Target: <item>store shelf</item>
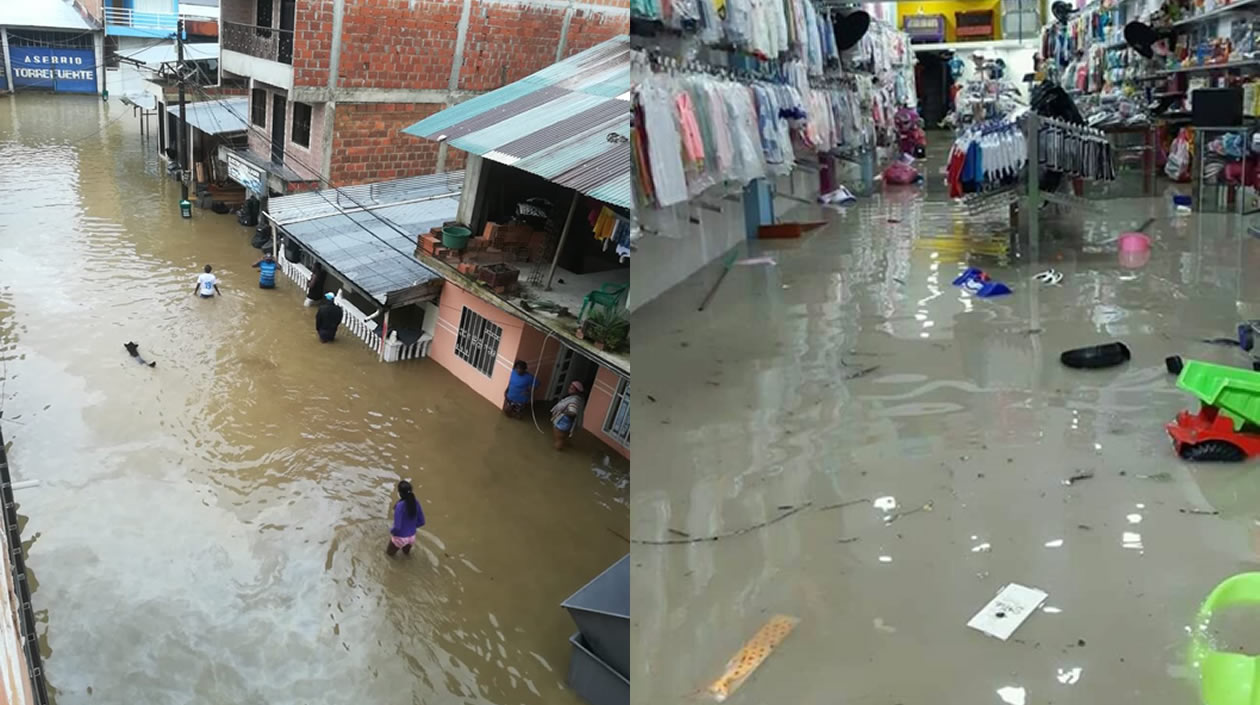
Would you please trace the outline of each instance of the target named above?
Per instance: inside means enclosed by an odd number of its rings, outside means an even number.
[[[1248,6],[1255,5],[1259,0],[1238,0],[1228,5],[1215,9],[1197,16],[1178,21],[1172,24],[1173,27],[1180,27],[1192,25],[1204,22],[1220,15],[1238,10]]]
[[[1182,67],[1157,71],[1139,78],[1139,80],[1148,80],[1158,78],[1162,78],[1179,73],[1197,73],[1260,66],[1260,59],[1250,59],[1239,61],[1234,61],[1223,63]]]
[[[1010,48],[1038,48],[1040,39],[1034,37],[1026,39],[1012,39],[941,43],[921,44],[912,44],[911,48],[915,51],[958,51]]]

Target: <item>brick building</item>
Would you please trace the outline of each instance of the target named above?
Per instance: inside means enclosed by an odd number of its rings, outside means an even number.
[[[221,0],[221,66],[225,81],[245,80],[250,93],[249,150],[225,155],[242,169],[265,172],[271,192],[288,192],[314,186],[320,174],[343,186],[462,168],[462,152],[403,134],[401,129],[454,104],[519,79],[614,36],[628,34],[629,0]]]

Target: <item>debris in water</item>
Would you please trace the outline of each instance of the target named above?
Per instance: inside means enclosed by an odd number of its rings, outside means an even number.
[[[1166,471],[1148,475],[1135,475],[1138,479],[1152,480],[1160,482],[1169,482],[1174,479],[1171,473]]]
[[[684,531],[679,530],[671,528],[667,528],[668,533],[686,538],[690,538],[691,536],[690,534]]]
[[[736,691],[785,639],[800,621],[796,618],[782,615],[778,615],[770,619],[729,661],[724,674],[708,688],[708,692],[720,703]]]
[[[1211,510],[1195,508],[1183,508],[1179,510],[1182,514],[1202,515],[1213,516],[1221,514],[1216,510]]]
[[[657,401],[656,398],[651,395],[646,395],[647,400],[654,403]]]
[[[1216,337],[1214,338],[1202,338],[1201,341],[1208,344],[1221,345],[1235,347],[1239,347],[1239,342],[1237,338]]]
[[[1083,524],[1079,524],[1078,523],[1077,528],[1082,530],[1089,531],[1093,528],[1089,525]]]
[[[870,498],[862,498],[853,500],[823,506],[818,509],[819,512],[847,507],[852,505],[871,502]]]
[[[151,367],[151,368],[156,366],[156,362],[149,362],[139,355],[138,350],[138,344],[132,342],[124,343],[124,348],[128,351],[129,355],[137,360],[140,364]]]
[[[861,537],[849,537],[845,538],[837,539],[837,543],[846,544],[856,542]]]
[[[1077,482],[1092,478],[1096,475],[1093,471],[1084,471],[1073,475],[1063,481],[1063,485],[1071,485]]]
[[[932,511],[933,507],[933,502],[929,500],[928,502],[920,506],[910,510],[895,512],[888,515],[885,519],[885,525],[890,524],[900,518],[921,512],[928,511]]]
[[[877,617],[873,621],[873,625],[876,630],[887,633],[896,633],[896,628],[889,625],[885,624],[882,618]]]
[[[1114,342],[1100,345],[1074,349],[1063,352],[1060,357],[1061,364],[1075,369],[1097,369],[1115,366],[1123,363],[1131,359],[1131,354],[1127,346],[1120,342]]]
[[[736,261],[734,265],[741,266],[748,266],[767,265],[774,266],[778,264],[773,257],[766,256],[741,259]]]
[[[844,375],[843,379],[848,380],[859,378],[877,370],[881,367],[877,365],[864,368],[860,368],[852,372],[850,372]]]
[[[630,539],[631,543],[646,545],[666,545],[687,544],[712,541],[739,535],[772,525],[809,507],[813,503],[805,502],[780,513],[771,519],[754,525],[733,531],[709,536],[660,540]]]
[[[967,623],[967,626],[1004,641],[1008,639],[1030,615],[1034,611],[1048,598],[1048,593],[1037,589],[1011,583],[1006,586]]]

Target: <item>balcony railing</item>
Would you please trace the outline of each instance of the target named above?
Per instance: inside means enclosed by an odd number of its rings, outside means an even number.
[[[106,26],[125,27],[142,30],[150,30],[168,32],[173,32],[177,29],[178,17],[177,13],[165,13],[139,12],[126,8],[105,7],[104,12],[104,18]]]
[[[260,58],[292,65],[293,31],[222,21],[221,44],[222,48]]]

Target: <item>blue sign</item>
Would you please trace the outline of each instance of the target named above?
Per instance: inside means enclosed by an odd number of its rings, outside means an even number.
[[[69,49],[53,47],[32,47],[10,46],[9,55],[14,90],[25,88],[36,88],[60,92],[83,93],[93,94],[97,92],[97,70],[94,50],[88,49]]]

